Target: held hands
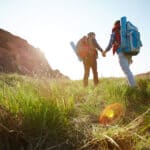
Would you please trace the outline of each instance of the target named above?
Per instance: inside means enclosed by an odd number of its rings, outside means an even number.
[[[102,54],[103,57],[106,57],[106,51],[103,51]]]

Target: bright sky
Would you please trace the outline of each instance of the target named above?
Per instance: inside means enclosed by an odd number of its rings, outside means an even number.
[[[133,63],[131,66],[132,74],[136,74],[150,71],[150,59],[149,61],[150,53],[149,44],[148,44],[150,37],[150,0],[0,0],[0,28],[4,29],[12,33],[25,39],[36,48],[40,48],[45,54],[46,58],[47,58],[52,69],[58,69],[64,74],[68,76],[72,79],[83,79],[83,67],[82,62],[78,61],[76,56],[70,46],[70,41],[74,41],[75,43],[84,35],[91,31],[96,32],[96,38],[101,47],[105,49],[108,43],[110,37],[112,25],[116,19],[120,19],[120,17],[125,16],[138,27],[141,33],[141,37],[143,46],[139,55],[133,58]],[[107,54],[107,58],[103,58],[99,52],[98,65],[98,69],[99,77],[109,77],[124,76],[120,67],[118,61],[117,55],[112,56],[112,50]],[[91,76],[92,78],[92,71]]]

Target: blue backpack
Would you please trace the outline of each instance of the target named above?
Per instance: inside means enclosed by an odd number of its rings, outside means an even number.
[[[121,46],[120,44],[121,51],[125,53],[126,54],[133,56],[139,54],[140,50],[141,46],[142,48],[142,43],[140,38],[140,34],[137,27],[135,26],[130,22],[126,20],[126,17],[122,17],[120,23],[121,27],[120,31],[121,39]]]

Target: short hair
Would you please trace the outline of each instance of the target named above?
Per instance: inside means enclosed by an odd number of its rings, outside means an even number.
[[[93,35],[95,35],[95,33],[93,32],[89,32],[88,35],[89,37]]]

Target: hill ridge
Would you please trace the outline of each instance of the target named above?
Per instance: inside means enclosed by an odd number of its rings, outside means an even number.
[[[69,79],[68,77],[64,75],[58,70],[53,70],[45,57],[44,53],[38,48],[36,48],[30,44],[29,45],[28,41],[7,31],[3,30],[5,29],[0,29],[0,72],[7,73],[16,73],[26,75],[35,76],[44,76],[52,78],[65,78]]]

